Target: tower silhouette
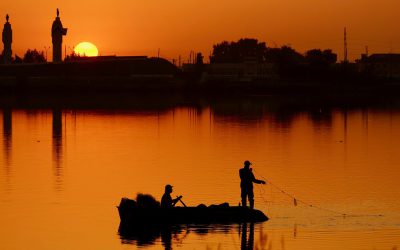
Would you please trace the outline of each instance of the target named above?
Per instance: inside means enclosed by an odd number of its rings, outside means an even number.
[[[67,33],[67,28],[64,28],[60,19],[59,14],[59,10],[57,7],[57,15],[54,21],[53,21],[51,33],[52,37],[53,49],[53,62],[61,62],[62,60],[62,37],[66,35]]]

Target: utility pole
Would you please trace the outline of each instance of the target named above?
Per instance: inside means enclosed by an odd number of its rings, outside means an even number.
[[[347,31],[345,26],[344,31],[344,62],[347,62],[348,61],[347,54]]]

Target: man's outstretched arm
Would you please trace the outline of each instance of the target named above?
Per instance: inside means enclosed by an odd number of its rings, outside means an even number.
[[[265,184],[267,183],[263,180],[254,179],[253,182],[257,184]]]
[[[172,200],[172,206],[175,206],[178,201],[183,197],[181,196],[178,197]]]
[[[265,184],[267,183],[263,180],[259,180],[254,177],[254,174],[252,174],[252,182],[256,183],[257,184]]]

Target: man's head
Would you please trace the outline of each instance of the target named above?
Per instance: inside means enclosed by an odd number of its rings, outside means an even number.
[[[165,192],[168,193],[172,193],[172,188],[174,187],[169,184],[168,183],[165,187]]]
[[[251,164],[251,162],[247,160],[245,161],[244,162],[244,166],[247,168],[249,168]]]

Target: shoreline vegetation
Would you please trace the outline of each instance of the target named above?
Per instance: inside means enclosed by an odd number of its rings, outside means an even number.
[[[154,93],[161,92],[191,94],[216,94],[220,95],[241,94],[334,94],[339,95],[343,94],[362,95],[368,94],[381,95],[396,95],[400,93],[400,54],[383,54],[363,55],[353,63],[346,61],[337,63],[337,55],[330,50],[313,49],[308,51],[303,55],[288,46],[283,46],[279,48],[268,48],[264,42],[260,42],[256,39],[245,38],[234,42],[224,42],[214,45],[213,50],[208,63],[204,63],[202,54],[193,52],[189,61],[183,64],[157,57],[137,56],[126,56],[122,57],[112,56],[84,57],[74,54],[68,55],[63,62],[53,63],[47,63],[43,53],[35,50],[28,50],[22,59],[16,55],[11,64],[0,64],[0,93],[84,93],[88,94],[118,92],[127,92],[136,93],[147,92]]]

